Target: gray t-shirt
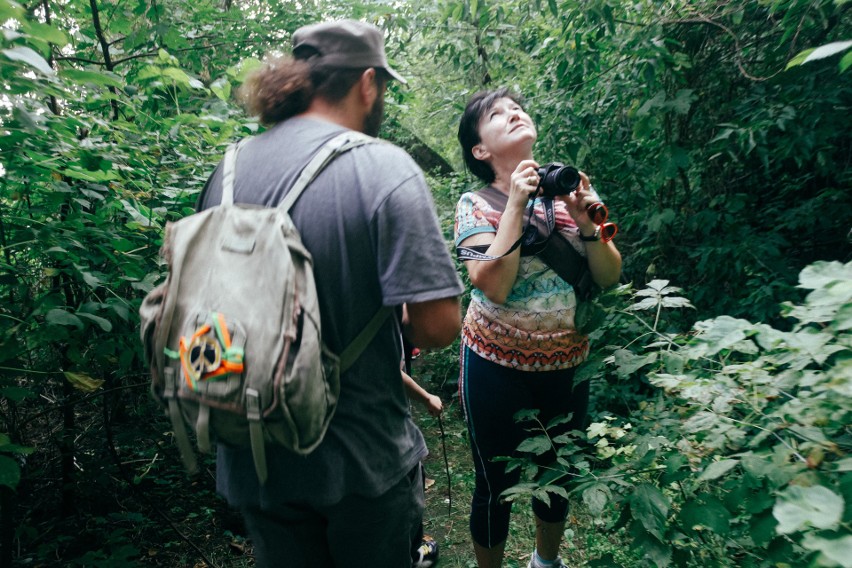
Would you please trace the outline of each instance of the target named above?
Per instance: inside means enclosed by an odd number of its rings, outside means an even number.
[[[360,146],[336,158],[305,191],[290,212],[305,245],[312,255],[322,317],[323,341],[338,353],[356,336],[381,305],[395,306],[457,296],[464,292],[437,222],[433,201],[420,169],[404,151],[386,142]],[[423,437],[411,419],[399,367],[400,342],[397,324],[391,317],[352,368],[341,377],[341,392],[337,409],[323,443],[308,456],[299,456],[278,446],[268,446],[269,481],[262,488],[257,480],[250,449],[232,448],[219,444],[217,459],[217,488],[232,505],[273,507],[282,503],[302,503],[315,506],[332,505],[347,495],[378,496],[394,485],[427,454]],[[322,144],[344,130],[338,125],[306,118],[294,118],[281,123],[246,143],[239,153],[235,177],[235,202],[276,206],[299,173]],[[210,179],[199,201],[199,210],[214,206],[221,201],[221,163]]]

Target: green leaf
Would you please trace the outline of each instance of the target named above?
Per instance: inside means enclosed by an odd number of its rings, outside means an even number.
[[[28,20],[23,23],[23,27],[30,35],[42,40],[53,44],[58,47],[62,47],[68,44],[67,36],[61,31],[49,25],[38,22]]]
[[[695,499],[688,501],[681,510],[679,517],[684,528],[689,531],[695,531],[705,528],[723,536],[730,532],[730,514],[721,501],[712,495],[704,494]]]
[[[189,87],[190,85],[190,77],[182,70],[178,68],[172,67],[168,67],[162,71],[162,75],[171,79],[177,84],[183,85]]]
[[[683,115],[687,114],[693,102],[697,99],[693,94],[693,89],[680,89],[677,93],[675,98],[668,103],[673,110],[678,114]]]
[[[8,387],[0,388],[0,396],[5,398],[14,402],[21,402],[24,400],[36,397],[36,395],[32,390],[21,387],[10,386]]]
[[[84,373],[64,372],[64,375],[69,382],[77,389],[89,393],[96,391],[103,385],[104,381],[100,379],[96,379]]]
[[[20,481],[20,468],[17,462],[9,457],[0,455],[0,485],[15,489]]]
[[[559,16],[558,8],[556,2],[556,0],[548,0],[548,6],[550,11],[553,16],[558,18]]]
[[[707,466],[698,478],[698,481],[709,481],[717,479],[725,474],[739,464],[739,460],[729,459],[716,461]]]
[[[785,68],[786,71],[793,67],[802,65],[804,61],[814,50],[814,48],[810,48],[801,52],[792,58],[788,63]]]
[[[587,335],[600,327],[606,319],[606,312],[598,305],[594,302],[590,301],[583,301],[578,303],[575,315],[575,327],[580,334]]]
[[[43,57],[33,50],[27,47],[20,46],[14,48],[2,50],[2,53],[10,60],[23,62],[44,74],[50,76],[54,75],[55,72]]]
[[[822,538],[810,533],[803,539],[802,546],[809,550],[821,552],[821,557],[817,559],[820,566],[834,566],[838,565],[844,568],[852,568],[852,535],[846,535],[836,539]]]
[[[224,77],[220,77],[213,82],[210,86],[211,90],[220,100],[224,101],[228,101],[230,97],[231,93],[231,85],[229,81]]]
[[[0,0],[0,21],[4,21],[11,19],[23,20],[25,16],[25,11],[18,3],[8,0]]]
[[[818,47],[809,53],[803,61],[805,63],[828,57],[849,49],[852,45],[852,40],[835,42],[834,42]]]
[[[92,71],[73,69],[64,69],[60,72],[60,76],[64,77],[78,84],[87,84],[110,87],[121,88],[124,83],[118,76],[113,73],[105,71]]]
[[[657,360],[657,353],[652,353],[642,356],[634,354],[632,351],[625,349],[616,349],[613,355],[614,361],[617,367],[617,373],[620,378],[626,378],[642,368],[653,363]]]
[[[844,508],[844,498],[825,487],[821,486],[804,487],[793,484],[780,494],[773,510],[773,514],[779,524],[776,530],[780,534],[790,534],[809,527],[814,527],[820,529],[835,529],[839,525]]]
[[[255,58],[251,57],[244,59],[237,65],[228,69],[227,73],[239,83],[244,82],[247,76],[256,70],[260,69],[264,65],[261,61]]]
[[[664,536],[666,529],[666,522],[669,508],[668,501],[658,488],[649,484],[636,485],[630,499],[630,505],[633,517],[640,522],[645,529],[661,541],[664,541]]]
[[[644,557],[650,560],[650,564],[644,563],[642,565],[649,565],[658,568],[666,568],[671,562],[672,558],[672,549],[670,545],[660,541],[657,537],[642,528],[641,523],[631,523],[630,532],[633,538],[632,547],[640,551]]]
[[[546,436],[535,436],[526,439],[518,446],[517,451],[521,452],[530,453],[537,455],[541,455],[552,449],[552,446],[549,440]]]
[[[661,299],[661,303],[664,308],[694,308],[694,306],[690,303],[688,299],[681,297],[664,297]]]
[[[852,64],[852,52],[851,52],[844,55],[841,59],[839,63],[839,72],[842,73],[846,71]]]
[[[583,491],[582,496],[584,502],[593,516],[600,517],[611,497],[611,490],[604,484],[599,483],[587,488]]]
[[[49,311],[46,315],[46,321],[51,324],[56,325],[77,327],[79,329],[83,329],[83,323],[77,316],[65,310],[56,308]]]
[[[90,320],[100,327],[103,331],[108,332],[112,331],[112,323],[108,320],[104,318],[91,314],[78,311],[76,315],[79,317]]]
[[[844,264],[837,261],[825,262],[827,261],[818,261],[804,268],[799,275],[799,287],[807,289],[815,290],[828,287],[832,283],[852,280],[852,262]]]
[[[714,319],[696,323],[694,328],[699,334],[696,342],[703,347],[696,350],[705,355],[714,355],[725,349],[729,349],[746,338],[748,333],[753,330],[753,325],[746,320],[734,318],[729,316],[721,316]]]

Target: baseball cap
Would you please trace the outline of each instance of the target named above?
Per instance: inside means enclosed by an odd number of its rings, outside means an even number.
[[[311,63],[334,68],[364,68],[375,67],[384,69],[389,75],[401,83],[406,84],[406,80],[388,65],[384,48],[384,37],[382,31],[372,24],[355,20],[340,20],[309,25],[300,28],[291,36],[294,54],[301,48],[310,47],[320,59]]]

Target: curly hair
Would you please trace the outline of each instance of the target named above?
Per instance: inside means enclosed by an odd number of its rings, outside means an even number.
[[[311,54],[300,51],[294,56],[268,58],[263,67],[250,74],[238,92],[239,99],[250,114],[258,116],[263,125],[272,125],[306,111],[314,97],[321,97],[335,103],[345,96],[367,68],[333,68],[316,64]],[[376,68],[376,81],[387,80],[386,73],[383,69]]]

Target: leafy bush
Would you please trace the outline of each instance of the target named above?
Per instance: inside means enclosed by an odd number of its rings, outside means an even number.
[[[510,498],[528,494],[567,493],[562,486],[569,477],[573,494],[579,495],[600,524],[610,529],[625,528],[647,566],[852,566],[852,402],[852,263],[818,262],[801,271],[798,287],[810,291],[802,304],[784,303],[783,315],[796,321],[789,332],[725,315],[696,323],[686,334],[657,332],[663,308],[688,306],[688,301],[672,294],[677,290],[658,281],[633,294],[633,305],[611,308],[607,328],[633,318],[646,333],[619,347],[610,346],[605,359],[611,376],[597,388],[621,389],[620,376],[636,382],[647,379],[651,386],[646,398],[634,397],[635,407],[620,417],[601,407],[587,431],[551,441],[544,426],[518,449],[528,454],[546,452],[554,443],[579,441],[559,449],[559,462],[537,482],[528,482],[511,490]],[[525,467],[530,475],[542,473],[522,457],[512,464]]]

